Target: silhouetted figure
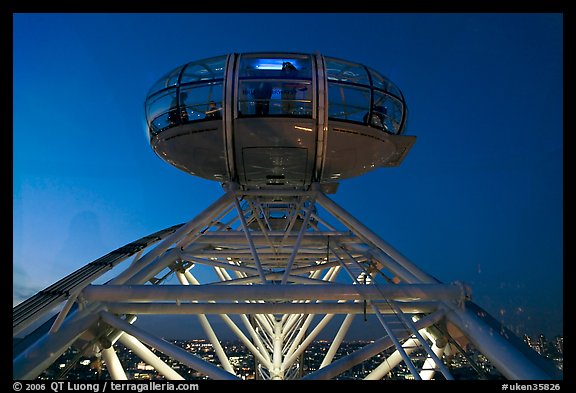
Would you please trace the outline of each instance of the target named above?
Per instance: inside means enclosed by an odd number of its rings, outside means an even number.
[[[282,108],[284,114],[291,114],[293,109],[296,97],[297,90],[301,87],[299,84],[289,83],[284,83],[282,89]],[[295,78],[298,73],[298,69],[290,62],[283,62],[282,67],[283,78]]]
[[[273,90],[271,84],[268,82],[261,81],[258,85],[254,90],[255,110],[255,116],[267,116],[269,113],[269,109],[270,99],[272,95]]]
[[[382,106],[374,106],[372,111],[372,115],[369,123],[368,120],[368,112],[364,117],[364,122],[372,126],[388,131],[388,127],[386,126],[385,122],[387,115],[387,111],[386,107]]]
[[[175,96],[172,101],[170,106],[170,110],[168,114],[168,121],[170,125],[176,125],[182,123],[188,122],[188,115],[186,111],[185,105],[185,101],[187,97],[187,93],[183,91],[180,95],[180,99],[179,102],[176,96]]]
[[[210,101],[208,105],[208,109],[205,114],[205,118],[208,119],[219,119],[221,118],[220,107],[219,109],[214,101]]]

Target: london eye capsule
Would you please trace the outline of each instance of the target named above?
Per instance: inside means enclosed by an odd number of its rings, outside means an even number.
[[[196,176],[221,182],[232,181],[247,189],[272,188],[306,189],[312,182],[329,183],[363,174],[376,168],[398,166],[415,142],[415,136],[403,135],[406,129],[407,109],[403,94],[390,80],[371,68],[357,63],[318,54],[264,52],[231,54],[190,62],[171,71],[156,82],[147,95],[145,109],[149,142],[158,156],[179,169]]]

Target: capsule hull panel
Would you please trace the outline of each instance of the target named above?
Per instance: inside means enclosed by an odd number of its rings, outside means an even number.
[[[415,136],[389,135],[377,129],[341,122],[330,122],[326,143],[326,152],[321,180],[322,182],[335,181],[358,176],[380,167],[390,167],[399,165],[415,141]]]
[[[181,170],[190,174],[211,180],[224,181],[231,181],[226,164],[226,154],[223,130],[221,121],[208,121],[200,123],[190,123],[174,127],[164,131],[151,139],[151,146],[159,157]]]
[[[235,164],[240,183],[252,187],[293,187],[300,188],[309,185],[313,179],[314,155],[316,148],[316,128],[312,119],[262,118],[236,119],[235,125],[234,144]]]

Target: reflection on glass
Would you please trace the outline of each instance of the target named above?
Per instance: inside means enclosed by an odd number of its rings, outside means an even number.
[[[221,80],[224,76],[224,72],[227,55],[214,58],[188,63],[182,74],[181,83],[184,84],[194,82],[214,80]]]
[[[240,54],[237,65],[238,83],[232,103],[236,106],[235,114],[239,117],[254,116],[258,117],[277,116],[313,117],[313,56],[305,54],[283,53]],[[357,123],[398,135],[404,131],[406,111],[403,94],[391,81],[372,69],[359,64],[325,56],[325,75],[327,79],[328,118]],[[152,134],[174,125],[203,120],[222,119],[224,78],[228,55],[188,63],[171,71],[158,80],[151,89],[145,104],[146,117]]]
[[[312,113],[312,88],[310,82],[297,80],[292,81],[272,80],[260,80],[258,81],[245,81],[240,83],[238,95],[238,106],[239,116],[279,116],[286,115],[311,117]]]
[[[251,55],[242,55],[239,68],[239,75],[240,79],[249,78],[276,78],[287,77],[283,71],[286,67],[286,63],[290,63],[298,72],[290,77],[305,79],[311,79],[312,73],[311,57],[308,55],[286,55],[288,54],[274,56],[250,54]]]
[[[153,85],[149,91],[148,95],[151,95],[164,89],[173,86],[177,85],[179,75],[183,67],[184,66],[179,66],[162,77]]]
[[[195,84],[182,89],[182,92],[188,93],[186,97],[182,102],[189,121],[193,121],[202,120],[206,118],[213,119],[218,115],[222,116],[220,113],[222,105],[222,93],[223,85],[220,83],[210,83],[206,84],[200,85]],[[212,101],[215,105],[210,105]]]
[[[341,85],[329,82],[328,85],[328,104],[329,118],[346,120],[364,123],[366,114],[369,110],[370,106],[370,90],[367,88],[362,88],[358,87]]]
[[[326,58],[326,74],[329,81],[338,81],[364,85],[369,86],[370,82],[365,67],[359,64],[331,58]]]

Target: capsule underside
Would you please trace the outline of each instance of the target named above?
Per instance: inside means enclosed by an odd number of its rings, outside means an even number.
[[[246,188],[306,188],[313,182],[328,183],[360,175],[376,168],[399,165],[415,141],[415,136],[404,136],[407,112],[403,94],[389,80],[365,66],[316,54],[274,53],[245,53],[228,55],[189,63],[172,71],[158,81],[151,90],[146,101],[146,114],[150,144],[159,157],[185,172],[207,179],[223,182],[234,181]]]

